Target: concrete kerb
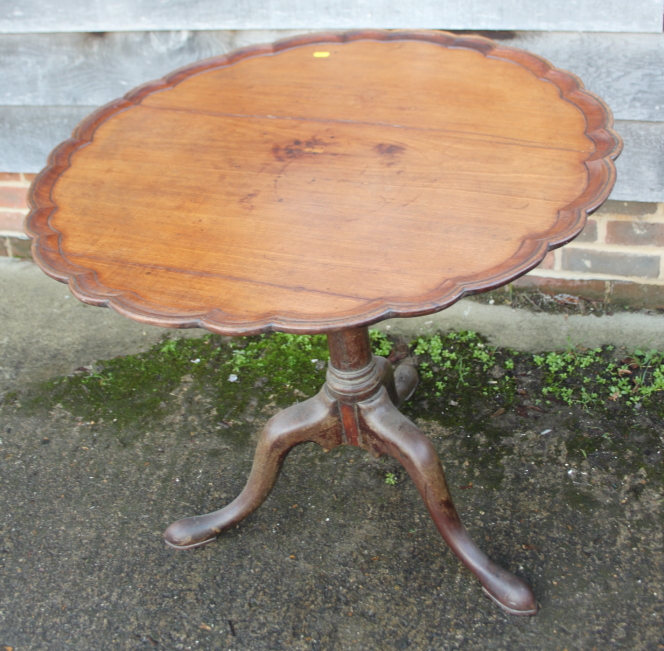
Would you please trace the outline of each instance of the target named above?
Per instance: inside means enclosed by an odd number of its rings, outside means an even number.
[[[375,327],[386,333],[410,336],[426,335],[454,330],[471,330],[486,336],[492,344],[526,352],[539,352],[565,349],[571,346],[580,346],[592,348],[608,344],[633,350],[637,348],[664,349],[664,316],[637,312],[624,312],[610,316],[576,315],[567,316],[554,314],[536,313],[521,309],[484,304],[465,299],[436,314],[408,319],[392,319],[379,324]]]

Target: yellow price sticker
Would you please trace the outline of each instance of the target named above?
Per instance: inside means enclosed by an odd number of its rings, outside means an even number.
[[[321,51],[317,52],[314,52],[313,55],[316,58],[326,58],[330,56],[330,52],[326,52]]]

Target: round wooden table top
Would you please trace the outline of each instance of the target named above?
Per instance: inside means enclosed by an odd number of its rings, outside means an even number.
[[[363,32],[315,34],[242,50],[198,63],[140,88],[93,113],[53,154],[31,189],[32,211],[27,220],[35,259],[49,275],[69,283],[74,294],[84,302],[109,306],[141,322],[172,327],[204,327],[215,332],[236,335],[274,330],[314,333],[365,325],[388,317],[419,315],[441,310],[465,294],[499,287],[536,266],[548,251],[574,238],[584,226],[586,215],[606,200],[616,178],[613,161],[622,147],[607,107],[574,77],[523,51],[502,47],[484,38],[436,32]]]

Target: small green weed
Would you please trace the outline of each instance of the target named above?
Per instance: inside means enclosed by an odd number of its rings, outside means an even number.
[[[469,331],[460,331],[418,339],[415,343],[414,353],[420,357],[420,374],[423,380],[433,380],[435,389],[434,394],[439,397],[446,391],[460,391],[471,388],[477,388],[484,397],[505,392],[513,383],[511,377],[506,374],[504,369],[514,369],[514,361],[508,357],[503,359],[507,353],[503,353],[500,360],[497,356],[497,350],[484,342],[477,333]],[[502,361],[502,369],[494,376],[489,372]]]
[[[609,401],[634,407],[649,401],[659,392],[664,390],[664,355],[656,350],[645,351],[637,349],[632,355],[621,360],[612,359],[613,346],[589,350],[569,349],[563,353],[555,352],[533,356],[534,364],[544,371],[542,395],[556,398],[569,405],[577,404],[587,409],[604,405]]]
[[[385,476],[385,483],[389,485],[396,485],[397,483],[397,478],[395,474],[393,473],[388,472]]]
[[[385,334],[376,330],[369,330],[369,334],[374,354],[385,357],[389,355],[392,349],[392,344]]]

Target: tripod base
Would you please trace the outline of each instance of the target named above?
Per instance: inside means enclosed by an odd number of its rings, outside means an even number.
[[[367,328],[359,328],[329,335],[331,357],[326,384],[317,396],[277,413],[266,425],[259,439],[250,476],[241,494],[224,508],[210,514],[185,518],[170,525],[164,535],[166,543],[177,549],[188,549],[210,543],[222,532],[243,520],[262,504],[272,490],[288,452],[299,443],[313,440],[327,451],[343,443],[358,446],[377,456],[390,455],[402,464],[415,484],[438,530],[451,549],[479,580],[486,595],[508,613],[514,615],[535,615],[538,609],[533,592],[524,581],[493,563],[474,543],[461,522],[451,497],[440,461],[430,441],[413,423],[398,411],[398,406],[413,393],[418,381],[416,370],[406,363],[393,370],[389,361],[371,355]]]

